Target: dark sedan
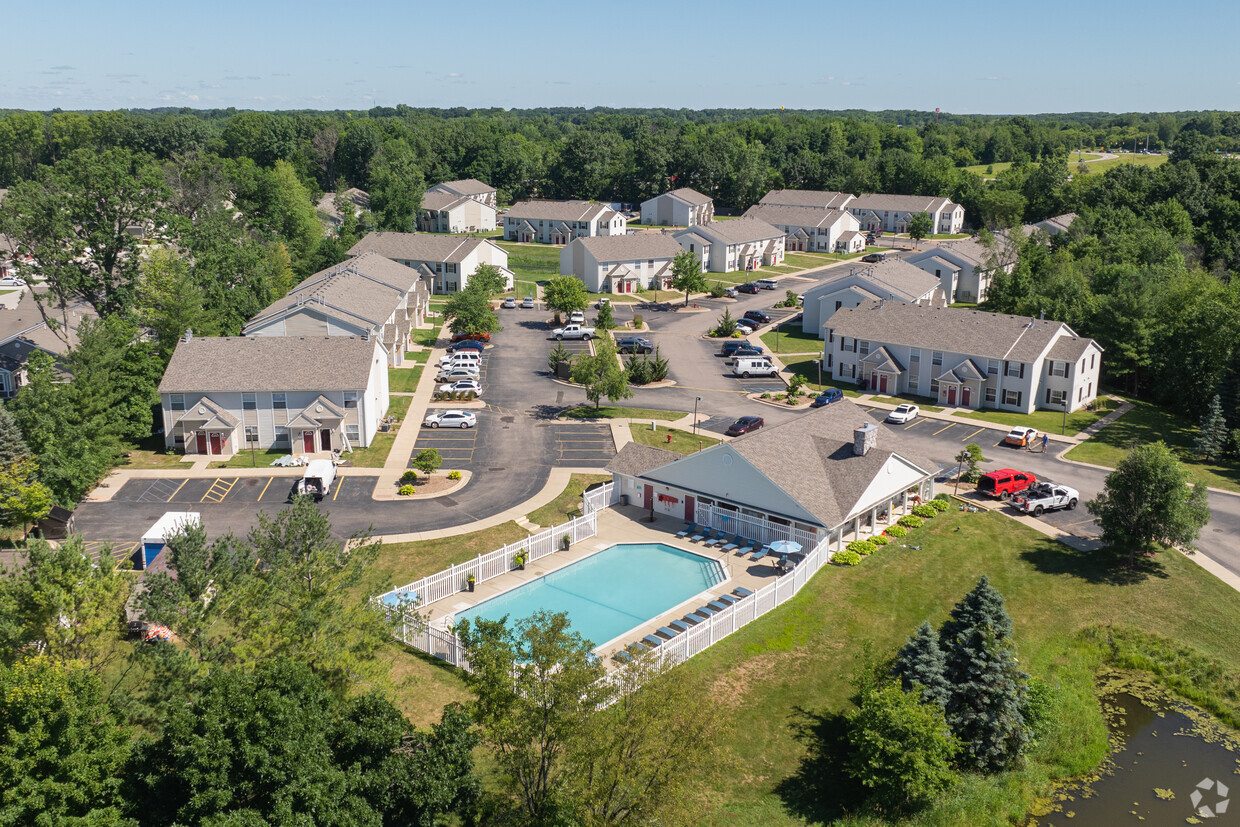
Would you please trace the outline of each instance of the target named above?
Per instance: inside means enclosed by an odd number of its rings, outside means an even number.
[[[486,347],[482,342],[470,340],[463,340],[452,344],[448,349],[448,353],[467,352],[477,352],[481,353]]]
[[[739,419],[730,426],[725,433],[730,436],[738,436],[746,434],[756,430],[762,427],[764,423],[764,418],[753,416],[746,416]]]
[[[884,261],[886,257],[886,255],[882,253],[872,253],[865,256],[861,259],[862,262],[871,263],[878,263]]]
[[[617,340],[617,350],[621,353],[633,353],[637,354],[650,353],[654,353],[654,346],[649,340],[641,337],[627,337]]]

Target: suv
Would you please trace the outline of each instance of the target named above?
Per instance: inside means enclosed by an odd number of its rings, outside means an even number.
[[[722,354],[725,358],[729,358],[735,355],[738,350],[745,349],[751,349],[757,351],[759,356],[764,352],[762,346],[757,346],[743,340],[731,340],[723,344],[722,349]]]
[[[755,310],[749,310],[744,313],[742,318],[744,319],[751,320],[759,324],[768,324],[771,320],[769,316],[761,311]]]
[[[750,282],[739,285],[736,289],[739,293],[756,294],[759,292],[759,288],[756,283]]]
[[[868,263],[878,263],[884,261],[886,257],[886,254],[880,253],[872,253],[862,257],[861,261]]]
[[[641,337],[626,337],[617,340],[617,350],[621,353],[654,353],[654,347],[650,341]]]
[[[763,349],[744,342],[743,346],[733,351],[732,356],[733,363],[743,358],[752,357],[761,357],[765,355]]]
[[[1011,499],[1014,495],[1027,489],[1037,483],[1036,475],[1028,472],[1021,472],[1014,469],[1000,469],[982,475],[977,484],[978,493],[997,498],[1005,501]]]
[[[448,348],[448,353],[452,354],[468,352],[481,353],[485,347],[482,342],[469,339],[458,341],[454,341],[453,346]]]
[[[769,279],[761,279],[756,282],[758,287],[765,290],[774,290],[779,286],[777,281]]]

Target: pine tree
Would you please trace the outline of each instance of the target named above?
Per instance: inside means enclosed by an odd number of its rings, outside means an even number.
[[[997,640],[1004,641],[1011,637],[1013,628],[1012,621],[1005,608],[1005,601],[1001,593],[992,587],[987,576],[983,575],[975,587],[953,609],[948,620],[941,627],[939,637],[939,646],[950,657],[951,650],[955,647],[957,638],[971,629],[984,623],[988,623],[993,631]]]
[[[29,454],[29,449],[24,440],[20,429],[17,423],[5,407],[0,404],[0,464],[8,463],[13,460]]]
[[[1220,396],[1216,394],[1213,398],[1207,411],[1201,419],[1200,430],[1194,445],[1196,453],[1208,459],[1212,459],[1222,454],[1227,446],[1230,437],[1222,409]]]
[[[961,764],[983,772],[997,772],[1013,767],[1033,737],[1025,718],[1027,675],[1018,668],[1015,652],[1009,640],[998,637],[987,621],[962,632],[949,656],[947,678],[953,690],[945,712],[948,724],[961,745]]]
[[[912,691],[914,683],[921,686],[921,700],[946,709],[952,689],[945,678],[946,659],[939,645],[937,636],[930,623],[926,620],[898,653],[893,669],[894,674],[901,679],[905,691]]]

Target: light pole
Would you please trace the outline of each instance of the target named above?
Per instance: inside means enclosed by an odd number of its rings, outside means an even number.
[[[814,360],[817,366],[818,378],[818,389],[820,392],[823,390],[822,385],[822,358]]]
[[[1066,435],[1066,419],[1068,412],[1069,402],[1069,398],[1068,394],[1065,394],[1063,402],[1063,423],[1061,427],[1061,435]]]
[[[693,425],[693,436],[696,437],[697,433],[697,424],[698,404],[701,400],[701,397],[696,397],[695,400],[694,410]]]

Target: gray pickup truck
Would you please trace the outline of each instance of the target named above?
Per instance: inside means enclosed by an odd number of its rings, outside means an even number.
[[[1043,481],[1036,483],[1017,495],[1012,505],[1024,513],[1039,516],[1045,512],[1061,509],[1075,509],[1079,501],[1079,494],[1077,490],[1069,487]]]
[[[552,334],[556,340],[571,339],[590,340],[596,335],[596,329],[592,327],[587,327],[576,324],[569,324],[564,327],[555,329]]]

